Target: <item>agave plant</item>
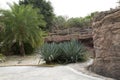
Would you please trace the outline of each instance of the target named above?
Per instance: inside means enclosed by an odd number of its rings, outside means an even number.
[[[79,43],[79,42],[75,40],[71,40],[70,42],[66,42],[58,44],[54,43],[49,44],[47,43],[44,44],[41,48],[41,55],[48,65],[48,63],[60,63],[61,64],[62,63],[63,64],[76,62],[87,59],[86,54],[87,53],[83,45]]]
[[[85,57],[87,52],[86,51],[83,45],[79,43],[79,42],[75,40],[71,40],[70,42],[66,42],[62,43],[59,45],[61,50],[62,50],[62,55],[64,56],[63,59],[63,61],[64,59],[66,63],[76,62],[82,60],[83,60],[87,57]]]
[[[55,43],[50,43],[52,44],[45,43],[41,48],[41,55],[46,62],[46,63],[50,63],[56,61],[59,56],[59,48],[57,44]]]

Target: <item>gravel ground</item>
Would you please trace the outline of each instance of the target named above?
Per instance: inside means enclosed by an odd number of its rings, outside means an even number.
[[[26,56],[25,57],[17,56],[8,56],[6,57],[6,61],[2,63],[0,63],[0,66],[33,66],[38,65],[38,62],[40,61],[39,65],[40,64],[42,64],[44,62],[40,60],[40,55],[36,54],[32,55]]]

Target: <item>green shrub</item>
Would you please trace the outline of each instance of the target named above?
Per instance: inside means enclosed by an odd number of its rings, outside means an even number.
[[[34,51],[35,49],[28,43],[24,43],[24,46],[25,52],[27,55],[31,55]],[[20,55],[19,43],[14,43],[14,44],[11,48],[11,50],[14,54],[19,55]]]
[[[67,21],[65,17],[63,16],[57,16],[55,17],[54,17],[52,25],[53,30],[56,29],[64,29],[65,27],[66,21]]]
[[[0,50],[0,52],[4,55],[11,55],[12,53],[11,52],[11,48],[10,47],[12,46],[6,43],[1,43]]]
[[[66,23],[66,27],[78,27],[82,28],[83,26],[83,18],[79,17],[81,18],[72,18],[68,19]]]
[[[51,43],[51,44],[46,43],[42,46],[41,51],[41,55],[48,65],[48,63],[57,63],[62,64],[73,63],[81,61],[87,60],[88,56],[87,58],[87,52],[83,45],[81,45],[78,41],[74,40],[69,41],[71,42],[64,42],[59,44],[55,43]]]
[[[56,43],[52,43],[50,44],[46,43],[42,46],[41,51],[41,55],[46,62],[46,63],[50,63],[56,61],[60,54],[59,53],[59,48],[57,44]]]
[[[4,54],[0,53],[0,59],[4,56],[2,55]]]
[[[1,53],[0,54],[0,63],[3,62],[5,62],[6,57]]]
[[[86,56],[85,58],[87,52],[86,51],[86,50],[83,45],[79,43],[79,42],[75,40],[71,40],[70,42],[66,42],[59,44],[60,46],[61,52],[62,50],[62,55],[64,56],[63,60],[66,60],[64,62],[68,63],[72,63],[80,61],[86,60]]]
[[[24,43],[25,53],[28,55],[33,54],[35,49],[36,48],[34,48],[28,43]]]

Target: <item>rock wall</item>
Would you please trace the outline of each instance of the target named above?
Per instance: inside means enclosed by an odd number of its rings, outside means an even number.
[[[93,26],[93,39],[94,43],[95,53],[96,54],[94,62],[92,66],[92,71],[93,71],[99,74],[110,77],[115,78],[119,80],[120,80],[120,9],[116,9],[112,10],[104,12],[99,13],[94,19]]]

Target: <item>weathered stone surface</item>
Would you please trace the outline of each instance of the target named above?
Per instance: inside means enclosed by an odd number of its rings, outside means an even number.
[[[95,50],[96,55],[95,60],[92,66],[92,70],[95,72],[105,76],[114,77],[112,78],[120,79],[120,9],[116,9],[114,10],[103,12],[102,12],[95,17],[93,24],[93,38]]]
[[[88,39],[92,39],[92,29],[88,29],[74,28],[67,28],[69,29],[57,30],[53,31],[55,32],[49,33],[50,34],[46,37],[45,38],[45,42],[57,42],[70,41],[72,39],[81,40],[86,39],[84,40]]]
[[[72,39],[80,40],[84,39],[88,40],[86,39],[92,39],[92,34],[81,34],[83,35],[77,34],[72,34],[68,35],[63,35],[65,36],[61,35],[56,35],[48,36],[45,38],[45,42],[57,42],[70,41]]]

